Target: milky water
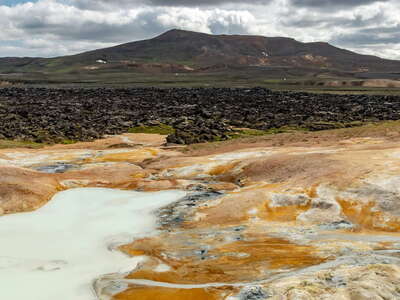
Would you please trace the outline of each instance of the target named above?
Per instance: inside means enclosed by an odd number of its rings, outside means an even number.
[[[117,245],[128,242],[133,238],[155,234],[156,220],[153,211],[163,206],[176,201],[186,194],[181,191],[168,191],[153,193],[146,193],[95,188],[85,188],[65,191],[58,194],[45,206],[34,212],[0,217],[0,288],[2,299],[17,300],[65,300],[91,300],[97,298],[92,290],[93,279],[105,274],[131,271],[141,258],[130,258],[119,252],[112,249]]]

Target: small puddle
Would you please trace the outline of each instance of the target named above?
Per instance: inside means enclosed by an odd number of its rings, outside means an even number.
[[[74,165],[70,164],[61,163],[57,163],[57,164],[43,166],[35,167],[33,169],[40,172],[44,173],[53,174],[60,173],[64,173],[69,170],[75,167]]]

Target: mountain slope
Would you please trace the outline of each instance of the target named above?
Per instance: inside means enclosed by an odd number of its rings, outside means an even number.
[[[235,35],[212,35],[174,29],[152,39],[124,44],[113,47],[91,51],[75,55],[48,59],[42,58],[6,58],[0,59],[0,71],[67,71],[77,69],[119,68],[123,67],[140,69],[145,72],[149,68],[162,68],[167,64],[167,71],[188,71],[209,68],[216,65],[228,67],[247,66],[257,66],[261,67],[270,66],[307,67],[359,72],[365,71],[382,72],[400,72],[400,61],[386,60],[374,56],[362,55],[346,50],[335,47],[327,43],[302,43],[290,38]]]

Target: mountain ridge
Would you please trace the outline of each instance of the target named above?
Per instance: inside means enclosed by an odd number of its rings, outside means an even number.
[[[288,37],[268,37],[252,35],[214,35],[177,29],[173,29],[151,39],[126,43],[106,48],[93,50],[73,55],[50,58],[33,58],[29,57],[19,58],[0,58],[0,72],[58,71],[89,70],[124,68],[136,69],[143,72],[166,68],[165,72],[190,72],[198,70],[217,68],[222,66],[226,68],[239,67],[273,67],[280,66],[296,68],[300,67],[357,72],[400,72],[400,61],[384,59],[376,56],[359,54],[352,51],[336,47],[325,42],[318,42],[304,43]]]

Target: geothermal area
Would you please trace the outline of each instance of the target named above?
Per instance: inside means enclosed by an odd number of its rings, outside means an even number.
[[[61,89],[7,88],[0,91],[1,141],[20,140],[19,146],[0,149],[0,258],[1,298],[12,300],[135,300],[199,300],[203,299],[220,300],[379,300],[400,299],[400,122],[400,97],[388,96],[336,95],[277,92],[261,89]]]

